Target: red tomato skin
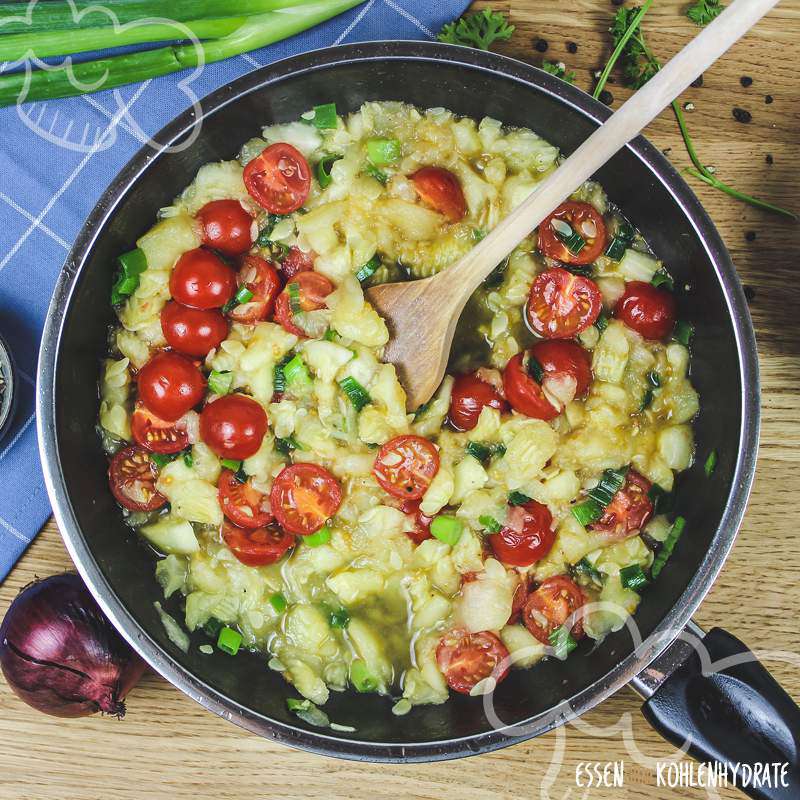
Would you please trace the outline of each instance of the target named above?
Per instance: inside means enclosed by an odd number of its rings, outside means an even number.
[[[239,561],[247,566],[254,567],[260,567],[275,563],[281,559],[295,544],[295,537],[276,525],[247,529],[240,528],[226,520],[223,523],[222,534],[223,540]]]
[[[228,394],[211,403],[207,403],[200,415],[200,435],[204,442],[221,458],[236,460],[243,460],[252,456],[259,450],[268,426],[267,414],[258,402],[241,394]]]
[[[273,214],[286,215],[299,209],[305,202],[309,194],[311,185],[311,171],[305,158],[298,150],[288,143],[277,143],[267,147],[264,151],[245,166],[243,176],[245,186],[252,197],[266,210]]]
[[[606,507],[603,517],[595,523],[590,525],[590,529],[601,533],[610,541],[622,540],[638,534],[651,518],[654,510],[653,503],[648,496],[653,484],[634,469],[629,469],[623,487],[615,493],[610,504]]]
[[[438,450],[428,439],[413,435],[403,435],[394,438],[383,445],[378,452],[373,467],[373,474],[380,486],[388,493],[394,497],[406,500],[421,500],[439,469],[440,461]],[[383,463],[388,459],[390,463],[396,453],[402,455],[402,461],[396,465]]]
[[[186,357],[177,353],[161,352],[152,357],[139,372],[137,378],[138,394],[145,407],[158,417],[168,422],[174,422],[199,403],[204,397],[206,382],[198,367]]]
[[[509,406],[494,386],[480,379],[475,373],[457,376],[454,382],[451,397],[448,419],[452,427],[459,431],[466,431],[473,430],[477,424],[482,410],[486,406],[497,409],[502,414],[508,412]]]
[[[279,265],[279,269],[282,277],[287,282],[296,275],[302,272],[312,271],[316,255],[313,251],[307,253],[296,246],[292,246]]]
[[[233,524],[241,528],[252,529],[259,528],[267,525],[274,519],[271,511],[264,509],[264,502],[268,499],[265,495],[253,487],[250,482],[240,483],[232,470],[225,469],[221,472],[218,482],[218,499],[224,514]],[[243,506],[249,507],[253,513],[251,515],[242,510]]]
[[[138,403],[130,422],[134,441],[141,447],[148,451],[163,454],[171,454],[179,452],[189,445],[188,434],[185,430],[180,430],[171,423],[160,419],[147,410],[142,403]]]
[[[530,348],[530,352],[537,360],[542,367],[546,375],[556,375],[566,374],[576,379],[576,397],[580,398],[585,396],[592,381],[591,358],[589,352],[575,342],[564,340],[550,340],[537,343]]]
[[[415,527],[413,531],[407,531],[406,534],[416,546],[424,541],[433,537],[430,531],[430,524],[433,518],[422,513],[419,507],[419,501],[410,500],[406,500],[401,503],[401,510],[406,514],[414,517]]]
[[[538,248],[545,256],[566,263],[576,265],[592,264],[606,250],[607,232],[603,217],[591,204],[574,201],[568,201],[559,206],[553,213],[543,220],[538,229]],[[588,242],[579,254],[572,253],[560,239],[551,225],[552,219],[560,219],[569,223]],[[590,220],[595,226],[597,234],[591,241],[581,228],[582,222]]]
[[[284,468],[274,480],[270,497],[272,512],[281,527],[296,535],[306,536],[317,532],[338,510],[342,501],[342,492],[339,483],[329,471],[318,465],[309,463],[298,463]],[[305,514],[299,504],[304,504],[306,508]]]
[[[209,202],[201,208],[197,215],[202,227],[202,236],[203,244],[216,250],[228,256],[238,256],[248,251],[253,243],[252,232],[253,218],[242,206],[238,200],[230,199],[222,199]]]
[[[301,338],[307,338],[307,334],[294,323],[294,315],[291,309],[289,285],[296,283],[299,287],[299,298],[301,310],[307,312],[321,309],[326,307],[325,299],[334,290],[334,286],[325,276],[315,272],[304,271],[295,275],[279,295],[276,301],[274,319],[286,330]]]
[[[550,644],[549,637],[552,631],[564,624],[580,608],[586,603],[587,599],[581,588],[565,575],[558,575],[546,579],[529,595],[522,612],[523,622],[531,634],[544,644]],[[576,614],[571,631],[573,638],[578,639],[584,635],[582,615]],[[543,626],[537,618],[539,614],[547,619],[547,628]]]
[[[457,223],[467,215],[467,206],[463,191],[459,180],[453,173],[441,167],[427,166],[420,169],[409,177],[422,201],[434,210],[444,215],[450,223]]]
[[[273,312],[275,301],[281,289],[281,281],[273,264],[256,255],[247,255],[242,260],[240,268],[236,278],[238,287],[244,286],[253,293],[252,299],[246,303],[236,306],[227,313],[233,321],[245,324],[251,324],[268,319]]]
[[[444,635],[437,648],[436,655],[437,663],[449,687],[459,693],[468,694],[480,680],[493,675],[498,685],[507,676],[510,664],[509,653],[502,641],[493,633],[489,631],[470,633],[463,630],[455,629]]]
[[[488,538],[494,554],[502,563],[513,566],[524,567],[530,566],[545,557],[551,551],[555,538],[552,516],[547,506],[535,501],[531,501],[516,508],[520,511],[515,511],[513,506],[509,510],[509,514],[519,514],[522,532],[505,525],[499,533],[491,534]]]
[[[129,446],[119,451],[112,459],[109,466],[108,477],[111,491],[118,503],[127,509],[133,511],[153,511],[165,505],[167,501],[165,497],[156,491],[155,486],[158,476],[158,470],[146,451],[136,446]],[[132,481],[137,481],[145,483],[151,493],[150,499],[146,502],[140,502],[131,498],[124,490],[125,485]]]
[[[509,361],[503,373],[504,392],[507,400],[515,411],[530,417],[547,421],[554,419],[561,413],[545,396],[540,385],[524,369],[523,353],[519,353]]]
[[[648,340],[661,340],[667,337],[674,328],[677,310],[674,295],[670,292],[641,281],[633,281],[626,284],[625,291],[615,307],[614,316]]]
[[[602,297],[596,284],[590,279],[575,275],[560,267],[556,267],[541,273],[532,284],[528,301],[526,317],[532,331],[544,339],[558,339],[571,338],[585,330],[593,324],[602,310]]]
[[[223,307],[232,297],[235,291],[235,272],[211,251],[199,247],[183,254],[176,263],[171,275],[169,287],[172,298],[181,304],[196,309],[210,309]]]
[[[217,347],[228,336],[228,324],[220,311],[195,309],[184,306],[174,301],[169,301],[161,312],[161,325],[164,336],[168,344],[174,351],[187,355],[205,358],[211,350]]]

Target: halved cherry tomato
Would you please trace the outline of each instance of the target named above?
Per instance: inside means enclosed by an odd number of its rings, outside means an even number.
[[[519,353],[509,361],[503,373],[504,389],[506,398],[514,410],[527,416],[547,421],[555,419],[561,411],[553,405],[544,394],[542,387],[529,373],[527,367],[527,353]]]
[[[292,246],[289,251],[280,263],[278,268],[285,281],[287,281],[299,273],[313,270],[314,262],[316,255],[313,251],[307,253],[296,246]]]
[[[250,324],[267,319],[273,311],[275,300],[281,288],[281,282],[274,265],[259,256],[248,255],[243,258],[236,280],[239,287],[245,286],[254,295],[248,302],[235,306],[228,314],[230,318],[236,322]]]
[[[149,512],[158,509],[166,503],[167,499],[156,490],[156,482],[158,478],[158,471],[146,450],[133,446],[129,446],[118,452],[110,462],[108,473],[111,491],[118,502],[128,510]]]
[[[677,312],[675,299],[672,293],[666,290],[652,286],[652,284],[640,281],[633,281],[626,284],[625,292],[615,306],[614,316],[648,340],[663,340],[674,328]]]
[[[169,287],[172,298],[183,305],[199,309],[210,309],[223,307],[235,293],[235,272],[211,251],[199,247],[184,253],[177,261],[171,275]]]
[[[202,374],[196,365],[185,356],[169,352],[161,352],[152,357],[138,373],[137,382],[139,398],[147,409],[165,421],[174,422],[200,402],[204,396],[206,383]]]
[[[587,599],[580,587],[567,576],[559,575],[544,580],[535,591],[530,594],[523,609],[522,618],[525,625],[532,635],[545,644],[550,644],[549,637],[554,630],[567,622],[573,613],[571,634],[576,640],[584,635],[582,616],[574,613],[586,603]]]
[[[280,560],[295,543],[295,537],[274,524],[254,529],[244,529],[236,526],[225,520],[223,524],[222,533],[224,541],[239,561],[247,566],[258,567],[275,563]]]
[[[252,216],[244,209],[238,200],[230,199],[222,199],[209,202],[201,208],[197,215],[202,227],[202,239],[204,244],[228,256],[238,256],[248,251],[253,243],[252,229],[254,220]]]
[[[245,186],[252,197],[264,208],[272,214],[287,215],[302,207],[308,196],[311,184],[311,174],[309,166],[303,155],[294,147],[287,143],[277,143],[267,147],[264,151],[245,166],[243,176]]]
[[[529,352],[540,364],[545,374],[544,381],[546,385],[548,380],[569,378],[574,380],[575,384],[574,397],[583,398],[586,394],[592,381],[591,360],[589,352],[573,341],[553,340],[540,342],[532,346]]]
[[[420,169],[409,177],[422,201],[436,211],[442,214],[452,223],[458,222],[466,216],[467,206],[461,185],[457,177],[451,172],[443,168],[432,166],[428,166]]]
[[[333,284],[324,276],[316,272],[300,272],[291,279],[276,300],[274,319],[279,323],[289,332],[301,337],[307,336],[306,332],[294,323],[295,312],[291,307],[291,286],[296,284],[300,312],[309,312],[327,307],[325,300],[334,289]]]
[[[575,275],[562,268],[558,267],[545,271],[536,278],[531,288],[527,306],[527,316],[529,325],[534,332],[546,339],[571,338],[591,326],[599,315],[602,307],[602,300],[600,292],[595,283],[590,279]]]
[[[187,431],[176,427],[174,423],[162,420],[146,409],[143,404],[137,403],[131,422],[132,435],[136,443],[148,451],[163,454],[173,454],[185,449],[189,444]]]
[[[337,512],[342,501],[342,493],[339,483],[329,471],[318,465],[309,463],[298,463],[284,468],[274,480],[270,497],[272,512],[280,525],[292,533],[304,536],[311,535],[325,525],[328,520]]]
[[[522,567],[529,566],[545,557],[551,551],[555,538],[552,515],[546,506],[534,500],[520,506],[509,506],[505,524],[499,532],[488,536],[489,542],[496,557],[504,564]]]
[[[630,469],[626,476],[625,484],[615,494],[600,520],[590,526],[591,529],[602,533],[604,537],[612,541],[625,539],[639,533],[653,515],[653,504],[648,495],[652,487],[651,482],[634,470]]]
[[[606,226],[602,215],[590,204],[582,202],[568,201],[559,206],[552,214],[543,220],[538,229],[538,248],[545,256],[568,264],[581,265],[593,263],[605,250],[607,238]],[[571,252],[559,236],[552,220],[557,220],[569,226],[573,231],[581,236],[586,243],[578,254]]]
[[[454,629],[445,634],[438,645],[436,653],[437,663],[449,687],[458,693],[468,694],[481,680],[492,676],[498,685],[507,675],[509,670],[509,651],[496,635],[488,631],[472,633],[459,629]]]
[[[183,354],[205,358],[211,350],[217,347],[228,336],[228,324],[220,311],[215,309],[206,310],[190,308],[170,300],[161,311],[161,328],[167,342],[172,349]]]
[[[520,581],[515,589],[512,599],[512,606],[510,615],[506,625],[514,624],[519,621],[523,609],[526,603],[530,593],[530,587],[527,575],[520,575]]]
[[[440,461],[438,450],[429,440],[415,435],[404,435],[393,438],[381,447],[376,457],[373,468],[373,474],[383,489],[395,497],[412,500],[421,500],[439,469]]]
[[[502,413],[508,412],[508,404],[495,387],[479,377],[478,373],[456,376],[453,386],[451,397],[448,419],[453,428],[459,431],[466,431],[474,429],[477,424],[482,409],[487,406],[498,410]]]
[[[430,524],[433,518],[422,513],[419,507],[419,501],[411,500],[406,500],[401,503],[401,510],[406,514],[414,517],[415,526],[412,531],[406,531],[406,535],[417,545],[426,540],[432,538],[430,530]]]
[[[274,519],[270,509],[268,496],[253,487],[250,481],[240,482],[232,470],[224,469],[218,481],[218,498],[224,514],[236,525],[242,528],[253,529],[268,525]]]
[[[259,450],[268,426],[267,414],[259,403],[251,398],[241,394],[229,394],[205,405],[200,415],[200,434],[203,441],[219,456],[226,459],[241,460],[251,457]]]

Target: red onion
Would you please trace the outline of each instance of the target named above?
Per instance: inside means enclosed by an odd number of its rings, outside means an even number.
[[[77,575],[66,573],[35,582],[24,588],[11,604],[0,627],[0,668],[13,691],[32,707],[57,717],[82,717],[101,711],[121,718],[125,712],[124,698],[141,677],[145,664],[116,631]]]

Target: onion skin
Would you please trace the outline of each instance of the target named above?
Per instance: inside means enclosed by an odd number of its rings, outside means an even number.
[[[125,712],[124,698],[142,675],[146,665],[115,630],[77,575],[66,573],[28,584],[13,601],[0,627],[0,668],[13,691],[31,707],[56,717],[84,717],[100,711],[121,718]]]

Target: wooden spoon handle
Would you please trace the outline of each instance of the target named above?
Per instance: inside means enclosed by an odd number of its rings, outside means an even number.
[[[540,222],[650,122],[743,35],[781,0],[737,0],[710,24],[597,130],[557,169],[540,183],[527,199],[499,224],[459,262],[440,274],[449,285],[459,287],[458,295],[468,298],[497,264],[501,262]]]

